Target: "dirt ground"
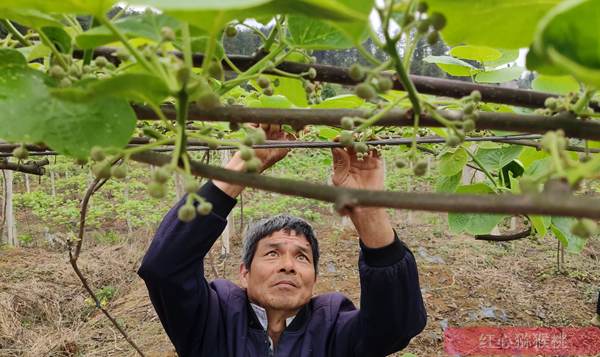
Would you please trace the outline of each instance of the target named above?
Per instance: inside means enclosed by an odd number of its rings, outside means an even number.
[[[590,240],[580,255],[565,254],[561,272],[557,271],[555,239],[548,237],[537,242],[530,239],[501,243],[475,241],[473,237],[449,235],[444,215],[416,212],[409,215],[402,212],[395,215],[394,220],[399,235],[413,251],[418,264],[422,289],[428,312],[427,328],[402,352],[411,352],[418,356],[443,356],[443,329],[448,326],[588,326],[594,310],[600,284],[600,239]],[[67,253],[61,249],[18,248],[0,250],[0,356],[136,356],[135,352],[100,311],[86,300],[87,296],[69,265]],[[85,244],[80,261],[82,270],[95,290],[107,285],[116,288],[116,292],[106,308],[120,322],[137,345],[149,356],[176,356],[148,299],[144,284],[135,272],[152,236],[152,231],[136,231],[123,243],[115,245]],[[359,289],[357,270],[358,245],[357,238],[351,230],[341,228],[339,217],[332,215],[323,220],[329,224],[317,226],[322,255],[317,292],[339,291],[347,295],[358,305]],[[226,259],[220,258],[220,245],[215,246],[206,264],[210,279],[216,274],[237,281],[237,274],[240,240],[237,236],[232,243],[232,254]]]

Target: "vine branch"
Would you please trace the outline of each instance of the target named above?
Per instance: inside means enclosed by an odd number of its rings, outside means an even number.
[[[386,207],[390,208],[420,210],[441,212],[531,214],[578,217],[600,218],[600,200],[591,198],[566,194],[549,193],[536,195],[515,195],[509,194],[487,195],[445,194],[441,193],[415,192],[377,191],[350,189],[281,178],[275,178],[262,175],[232,171],[219,167],[203,164],[196,161],[190,161],[191,172],[195,175],[268,191],[314,199],[334,203],[345,197],[353,197],[353,206]],[[162,154],[149,152],[133,154],[130,158],[136,161],[159,166],[166,164],[170,161],[170,156]]]

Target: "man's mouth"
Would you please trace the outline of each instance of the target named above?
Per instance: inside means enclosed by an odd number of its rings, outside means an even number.
[[[275,286],[287,286],[296,288],[297,287],[295,283],[289,280],[283,280],[276,283]]]

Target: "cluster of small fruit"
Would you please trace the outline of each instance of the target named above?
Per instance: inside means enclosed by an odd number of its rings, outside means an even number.
[[[436,44],[440,40],[440,36],[439,32],[445,27],[447,22],[445,16],[438,12],[432,12],[431,14],[427,14],[429,7],[426,2],[421,2],[417,4],[416,13],[415,15],[409,13],[404,16],[402,24],[403,31],[407,32],[415,28],[419,36],[426,36],[427,43],[432,46]]]
[[[545,115],[552,115],[564,111],[572,111],[576,110],[576,105],[580,99],[579,94],[571,92],[564,96],[560,97],[549,97],[544,101],[545,108],[541,108],[534,111],[538,114]],[[586,118],[594,114],[594,110],[588,106],[584,106],[577,114],[582,118]]]
[[[91,167],[93,174],[98,178],[104,179],[108,179],[112,177],[119,179],[124,179],[127,175],[127,167],[124,161],[117,163],[115,159],[112,159],[108,157],[102,148],[98,147],[93,147],[90,153],[90,156],[94,163]]]
[[[477,109],[481,99],[481,94],[479,91],[475,90],[468,96],[462,98],[459,102],[462,106],[462,112],[461,121],[457,121],[453,123],[454,127],[450,130],[446,139],[446,144],[450,147],[456,147],[464,141],[466,134],[476,129],[476,121],[478,117]]]
[[[98,56],[89,64],[85,64],[81,61],[74,61],[71,56],[65,55],[61,55],[68,67],[68,69],[57,63],[51,66],[48,71],[48,75],[57,80],[59,87],[68,87],[80,80],[110,77],[116,68],[115,64],[111,62],[104,56]]]
[[[348,68],[348,74],[353,81],[363,81],[355,87],[355,94],[359,97],[366,100],[372,100],[376,98],[378,93],[385,93],[393,88],[393,81],[389,76],[381,75],[378,71],[367,69],[356,63]]]

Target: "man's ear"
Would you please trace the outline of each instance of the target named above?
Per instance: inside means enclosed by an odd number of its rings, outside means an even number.
[[[249,271],[246,267],[244,263],[242,263],[244,262],[240,263],[239,272],[239,276],[240,284],[242,288],[246,289],[248,285],[248,281],[247,280]]]

